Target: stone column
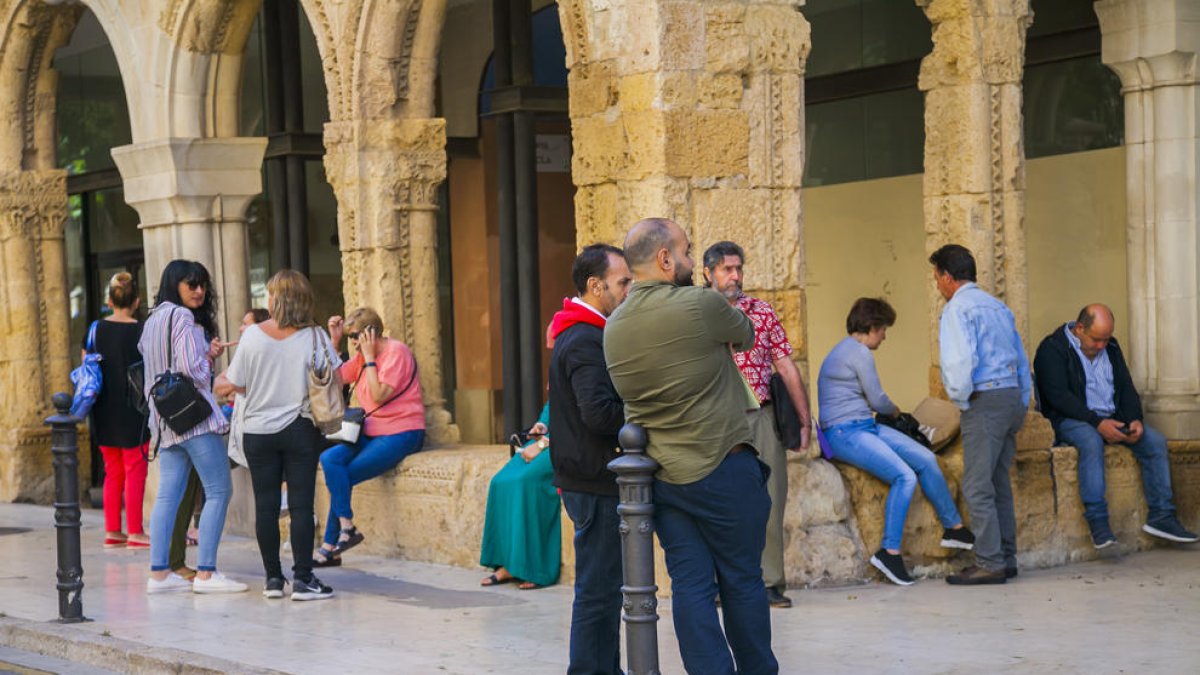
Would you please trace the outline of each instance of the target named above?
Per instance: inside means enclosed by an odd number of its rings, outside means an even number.
[[[581,246],[599,241],[620,244],[629,227],[639,219],[652,216],[669,217],[688,230],[697,258],[708,245],[722,239],[738,241],[747,251],[746,291],[774,303],[801,362],[805,356],[801,183],[803,167],[803,72],[810,45],[809,25],[799,11],[802,2],[784,1],[616,0],[611,2],[572,0],[558,3],[566,45],[574,152],[572,174],[576,186],[577,242]]]
[[[368,305],[379,311],[388,333],[410,346],[418,360],[430,441],[441,444],[457,442],[460,436],[445,407],[440,336],[441,332],[437,283],[437,188],[446,176],[444,119],[399,118],[332,122],[325,125],[326,173],[338,199],[338,227],[346,309]]]
[[[1025,192],[1022,102],[1022,84],[1026,30],[1033,19],[1028,0],[917,0],[932,24],[933,51],[922,60],[918,87],[925,92],[925,133],[924,216],[928,254],[949,242],[964,245],[975,254],[979,285],[1011,307],[1027,352],[1033,348],[1028,331],[1028,288],[1024,228]],[[930,389],[935,395],[943,393],[939,363],[938,324],[944,301],[930,282],[931,354]],[[1049,447],[1054,440],[1048,424],[1039,413],[1030,412],[1018,441],[1019,447]]]
[[[249,258],[245,214],[248,203],[262,191],[261,167],[266,145],[266,138],[173,138],[133,144],[112,149],[112,155],[123,178],[125,201],[138,211],[143,232],[149,298],[157,293],[160,274],[170,260],[182,258],[199,261],[208,268],[221,304],[217,328],[224,339],[235,338],[242,318],[249,307]]]
[[[0,174],[0,257],[3,273],[0,277],[0,380],[0,391],[7,392],[0,410],[0,501],[29,501],[48,504],[54,491],[49,432],[42,420],[53,411],[49,399],[54,392],[69,391],[70,350],[80,348],[69,342],[64,236],[67,201],[65,172],[57,170],[7,172]],[[90,461],[86,454],[81,457],[80,472],[86,471]]]
[[[1197,60],[1200,49],[1200,13],[1190,0],[1103,0],[1095,5],[1102,32],[1102,60],[1120,76],[1125,104],[1125,145],[1127,172],[1127,265],[1130,317],[1117,317],[1129,330],[1129,344],[1124,347],[1149,422],[1174,439],[1200,438],[1200,270],[1197,263],[1199,195],[1197,176],[1200,115]]]

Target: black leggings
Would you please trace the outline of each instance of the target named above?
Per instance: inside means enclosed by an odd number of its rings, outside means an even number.
[[[306,580],[312,575],[314,532],[314,503],[316,475],[320,454],[324,447],[324,439],[311,421],[303,417],[298,417],[284,429],[274,434],[243,434],[243,445],[251,476],[255,500],[256,536],[267,578],[283,577],[279,553],[280,537],[278,520],[281,502],[281,483],[286,479],[288,486],[288,507],[290,515],[290,536],[294,564],[292,569],[296,578]]]

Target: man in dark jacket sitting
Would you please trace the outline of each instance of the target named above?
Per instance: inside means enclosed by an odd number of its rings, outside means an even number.
[[[1045,338],[1038,348],[1034,363],[1034,372],[1041,412],[1050,420],[1059,441],[1077,447],[1080,491],[1094,546],[1099,550],[1117,542],[1109,523],[1105,492],[1104,457],[1105,444],[1121,444],[1129,447],[1141,465],[1144,491],[1150,513],[1143,530],[1151,535],[1175,542],[1196,542],[1197,535],[1185,529],[1175,517],[1166,440],[1160,432],[1144,424],[1140,400],[1121,350],[1113,336],[1115,320],[1110,309],[1101,303],[1083,307],[1076,321],[1065,324]]]
[[[607,469],[607,463],[616,457],[617,434],[625,421],[623,404],[608,375],[603,349],[603,330],[608,317],[626,297],[632,278],[620,248],[599,244],[585,247],[573,264],[572,277],[579,296],[563,300],[563,309],[556,314],[549,330],[554,343],[549,372],[550,428],[554,430],[554,442],[550,450],[555,485],[561,489],[562,500],[575,529],[574,539],[576,579],[570,636],[568,673],[619,675],[619,644],[622,575],[616,476]]]

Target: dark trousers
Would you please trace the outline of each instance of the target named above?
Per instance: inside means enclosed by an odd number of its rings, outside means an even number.
[[[563,490],[561,496],[568,515],[574,523],[575,573],[575,595],[572,610],[568,675],[616,675],[620,674],[620,624],[623,599],[621,591],[622,580],[621,543],[617,510],[618,498]]]
[[[187,532],[192,522],[194,513],[197,494],[201,488],[201,483],[198,474],[193,466],[189,473],[187,484],[179,505],[174,522],[169,549],[169,569],[176,570],[183,568],[186,564]]]
[[[672,615],[684,667],[690,675],[713,674],[773,675],[780,670],[772,651],[770,616],[761,567],[766,528],[771,506],[766,486],[769,470],[749,449],[728,455],[716,469],[702,480],[687,484],[671,484],[656,479],[654,483],[655,525],[666,555],[666,561],[672,584]],[[714,601],[719,592],[726,630],[721,628]]]
[[[1007,567],[1016,567],[1016,520],[1010,472],[1016,453],[1016,435],[1024,422],[1026,407],[1017,388],[1005,388],[978,392],[971,400],[969,409],[962,413],[961,424],[964,451],[963,456],[962,492],[971,520],[971,529],[976,538],[974,549],[977,565],[989,571],[1003,570]]]
[[[285,479],[288,484],[288,506],[290,517],[290,537],[294,564],[292,569],[296,578],[306,580],[312,576],[314,529],[314,501],[317,467],[324,439],[310,420],[299,416],[286,427],[276,434],[243,434],[243,445],[251,477],[255,500],[255,524],[256,536],[267,578],[283,577],[279,553],[280,538],[278,521],[281,503],[281,484]]]

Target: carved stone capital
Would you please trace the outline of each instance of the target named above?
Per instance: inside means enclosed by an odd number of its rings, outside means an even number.
[[[923,92],[939,87],[981,82],[992,84],[1020,84],[1023,73],[1026,30],[1033,20],[1028,0],[1006,0],[998,2],[978,0],[917,0],[917,4],[923,8],[933,27],[933,51],[921,61],[919,87]]]
[[[66,173],[61,170],[45,170],[41,171],[16,171],[0,173],[0,241],[12,238],[63,239],[67,210]]]
[[[175,224],[198,223],[240,219],[248,202],[262,191],[261,167],[266,145],[266,138],[172,138],[128,145],[112,149],[112,154],[124,181],[125,200],[138,211],[143,229]]]

